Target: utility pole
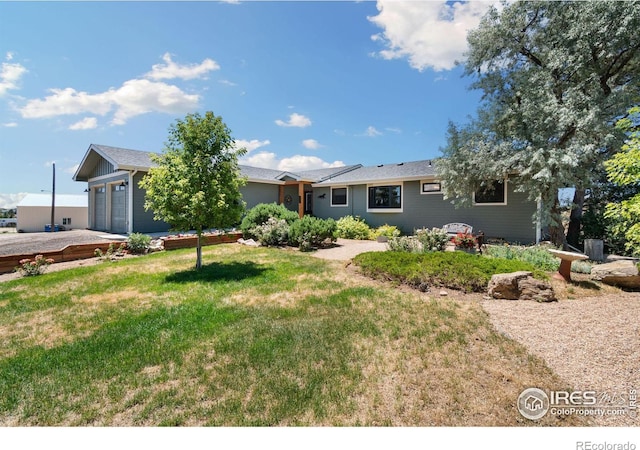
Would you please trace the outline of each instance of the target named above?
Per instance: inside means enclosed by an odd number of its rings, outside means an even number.
[[[51,226],[50,230],[51,232],[55,232],[55,163],[56,162],[52,163],[53,172],[52,193],[52,197],[51,216]]]

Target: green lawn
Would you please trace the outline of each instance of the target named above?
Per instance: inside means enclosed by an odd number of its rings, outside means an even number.
[[[232,244],[204,248],[204,270],[194,272],[195,253],[193,249],[173,251],[0,283],[0,425],[107,425],[111,426],[174,425],[266,426],[271,425],[421,425],[531,425],[515,409],[516,396],[527,386],[558,388],[567,387],[541,362],[521,346],[494,332],[478,302],[432,299],[417,291],[402,291],[365,278],[340,263],[323,261],[294,251],[244,247]],[[578,418],[546,417],[538,423],[546,425],[584,425]]]

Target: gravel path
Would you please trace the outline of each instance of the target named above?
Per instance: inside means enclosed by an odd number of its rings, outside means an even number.
[[[481,303],[495,327],[502,333],[526,346],[530,352],[544,359],[548,365],[575,390],[596,391],[598,396],[608,393],[618,402],[623,394],[627,406],[630,390],[640,390],[640,293],[622,293],[548,303],[501,300],[486,300]],[[593,421],[602,426],[640,426],[640,418],[625,414],[621,416],[596,417]],[[538,386],[544,390],[562,390],[567,386]],[[640,416],[640,399],[638,399],[638,413]]]

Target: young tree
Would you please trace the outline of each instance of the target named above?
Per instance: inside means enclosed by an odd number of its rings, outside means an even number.
[[[617,128],[628,134],[628,139],[620,152],[615,155],[604,164],[610,181],[621,186],[640,186],[640,132],[637,125],[640,121],[640,107],[635,107],[630,109],[629,117],[623,119],[618,122]],[[635,196],[617,203],[611,203],[606,206],[605,217],[616,220],[612,231],[614,235],[623,236],[626,242],[626,250],[635,255],[640,257],[640,193]]]
[[[550,226],[551,236],[556,244],[565,244],[565,235],[561,224],[558,188],[575,186],[577,203],[581,203],[599,165],[621,147],[622,133],[612,131],[612,123],[639,99],[640,83],[640,2],[578,1],[520,1],[489,10],[476,30],[469,33],[464,75],[476,78],[470,87],[483,90],[484,98],[476,119],[462,128],[451,125],[443,158],[438,165],[444,184],[445,195],[458,203],[468,202],[472,192],[491,180],[512,176],[510,180],[517,190],[529,192],[529,199],[542,202],[542,221]]]
[[[158,166],[151,169],[141,182],[141,187],[146,190],[145,209],[154,211],[155,220],[163,220],[170,224],[173,230],[180,231],[195,230],[198,236],[196,269],[200,269],[202,265],[201,237],[204,230],[214,228],[222,229],[238,224],[244,211],[244,203],[239,189],[245,182],[240,176],[237,158],[245,153],[245,149],[235,150],[230,131],[219,116],[215,116],[212,112],[206,112],[204,117],[197,113],[187,115],[184,120],[178,120],[170,128],[168,142],[162,155],[152,155],[153,160]]]

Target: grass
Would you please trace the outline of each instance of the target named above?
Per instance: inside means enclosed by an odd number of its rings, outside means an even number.
[[[495,332],[479,304],[448,299],[431,299],[418,292],[400,292],[348,271],[340,263],[324,261],[294,251],[222,245],[203,249],[205,267],[199,272],[192,269],[195,257],[192,248],[46,274],[0,284],[0,426],[80,426],[263,426],[280,425],[331,426],[534,425],[520,416],[514,405],[523,388],[537,386],[559,389],[567,387],[540,361],[518,344]],[[585,425],[581,418],[544,417],[539,423],[545,425]]]
[[[462,252],[434,252],[426,253],[390,252],[371,252],[361,254],[354,258],[354,263],[360,267],[364,273],[378,279],[407,284],[425,291],[433,286],[450,288],[470,292],[484,292],[493,274],[506,273],[518,271],[530,271],[538,278],[547,278],[546,274],[529,263],[517,260],[510,260],[499,258],[487,258]]]

